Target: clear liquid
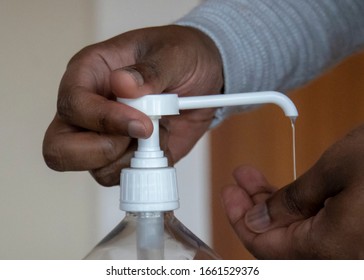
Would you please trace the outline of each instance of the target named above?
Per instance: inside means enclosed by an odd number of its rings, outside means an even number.
[[[296,158],[296,139],[295,126],[295,122],[296,118],[294,117],[292,118],[291,118],[292,136],[292,148],[293,166],[293,179],[296,180],[297,178]]]

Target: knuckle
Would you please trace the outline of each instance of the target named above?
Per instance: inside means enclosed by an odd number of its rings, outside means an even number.
[[[91,175],[96,181],[99,184],[106,187],[113,186],[119,184],[120,179],[119,176],[119,172],[110,168],[111,167],[105,167],[101,168],[92,170],[89,171]]]
[[[141,61],[138,64],[134,65],[136,71],[138,71],[142,76],[144,80],[145,81],[149,82],[154,80],[158,80],[161,76],[160,61],[150,58],[147,60]]]
[[[69,66],[75,63],[80,63],[86,60],[91,56],[92,56],[98,51],[100,47],[98,46],[101,44],[92,44],[94,45],[90,45],[86,46],[81,49],[76,53],[73,56],[69,61],[67,66]]]
[[[109,127],[108,120],[108,119],[105,114],[100,114],[98,119],[97,120],[97,126],[99,129],[99,131],[103,131],[103,132],[107,131],[108,127]]]
[[[306,216],[307,212],[304,207],[302,207],[300,200],[301,197],[300,192],[298,187],[294,182],[293,184],[286,188],[283,192],[282,198],[282,202],[283,204],[290,214],[301,216]]]
[[[108,163],[101,167],[93,169],[89,171],[92,176],[100,185],[105,186],[114,186],[119,184],[120,180],[120,173],[121,169],[127,167],[132,153],[127,151],[123,155],[120,159],[119,156],[115,151],[113,147],[115,142],[109,141],[109,148],[106,153],[104,157],[109,157]]]
[[[68,63],[66,72],[64,74],[61,81],[58,92],[57,107],[57,112],[61,118],[67,120],[71,120],[77,112],[81,105],[84,101],[82,94],[84,90],[83,83],[78,83],[86,77],[93,75],[90,65],[91,62],[98,59],[100,56],[98,52],[100,51],[100,47],[97,45],[91,45],[84,48],[77,53],[72,57]]]
[[[73,95],[71,94],[64,94],[60,96],[59,97],[57,101],[57,112],[60,118],[64,120],[68,120],[72,118],[74,109],[74,104],[76,101]]]
[[[108,163],[112,162],[116,160],[118,156],[118,151],[116,143],[111,139],[108,136],[107,138],[106,136],[105,141],[103,141],[102,150],[101,149],[103,156]]]
[[[47,166],[51,169],[57,171],[65,171],[65,167],[61,154],[60,149],[54,144],[46,144],[44,145],[43,146],[43,152],[42,150],[44,160]]]
[[[98,131],[103,132],[120,132],[115,129],[113,124],[115,119],[114,115],[115,115],[113,111],[108,108],[107,105],[108,100],[106,100],[100,102],[98,107],[97,108],[93,108],[95,112],[97,117],[96,120],[96,126]],[[111,144],[111,148],[115,147]]]

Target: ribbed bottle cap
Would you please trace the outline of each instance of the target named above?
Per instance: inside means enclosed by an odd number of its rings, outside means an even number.
[[[120,181],[121,190],[120,193],[120,209],[125,211],[134,212],[163,211],[169,211],[177,209],[179,206],[179,202],[177,186],[176,173],[175,168],[169,167],[165,168],[145,168],[141,169],[135,168],[127,168],[122,170]]]

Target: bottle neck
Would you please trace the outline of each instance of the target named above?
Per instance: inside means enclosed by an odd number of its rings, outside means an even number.
[[[172,210],[170,211],[159,211],[141,212],[136,212],[126,211],[125,214],[127,217],[136,218],[140,217],[143,218],[149,218],[160,217],[165,216],[163,217],[169,216],[167,217],[174,216],[174,211]]]

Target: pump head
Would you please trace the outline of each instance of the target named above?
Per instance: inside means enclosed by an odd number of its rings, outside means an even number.
[[[134,108],[144,113],[149,116],[153,124],[153,131],[151,136],[147,139],[138,139],[138,148],[131,161],[131,168],[160,168],[167,167],[168,163],[167,159],[164,155],[163,151],[161,151],[159,141],[159,120],[161,116],[170,115],[179,115],[178,98],[177,94],[163,94],[161,95],[147,95],[143,97],[135,99],[123,99],[119,98],[118,101]]]

